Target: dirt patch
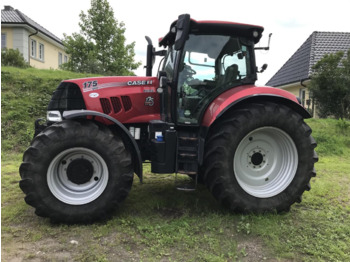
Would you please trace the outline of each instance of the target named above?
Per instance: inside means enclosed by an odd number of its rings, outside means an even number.
[[[162,207],[163,208],[155,209],[154,208],[155,212],[157,212],[164,218],[172,219],[179,218],[184,215],[184,210],[176,208],[172,208]]]
[[[283,259],[277,259],[272,256],[270,252],[264,245],[260,239],[256,238],[248,238],[244,239],[239,239],[237,249],[239,253],[239,261],[248,262],[266,261],[273,262],[284,262],[291,261],[293,260]]]
[[[139,247],[127,245],[128,239],[127,235],[122,237],[113,233],[107,237],[103,237],[92,240],[86,246],[83,236],[71,238],[65,241],[51,238],[47,238],[34,242],[26,241],[19,239],[9,237],[6,234],[2,236],[2,257],[1,261],[8,262],[17,262],[28,261],[32,262],[55,261],[61,262],[66,261],[140,261],[139,251]]]
[[[65,245],[58,243],[58,241],[54,239],[47,239],[34,242],[27,242],[20,239],[12,238],[7,237],[6,234],[1,237],[7,242],[2,241],[2,251],[1,253],[2,261],[10,262],[33,261],[33,262],[40,261],[67,261],[71,260],[75,256],[72,254],[72,250],[66,250]]]

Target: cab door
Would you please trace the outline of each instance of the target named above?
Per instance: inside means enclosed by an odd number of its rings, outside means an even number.
[[[177,121],[179,124],[192,125],[198,125],[199,121],[199,117],[201,110],[201,103],[203,103],[203,99],[209,92],[215,88],[215,59],[210,58],[206,53],[192,52],[185,51],[182,55],[183,59],[180,63],[179,70],[177,88]]]

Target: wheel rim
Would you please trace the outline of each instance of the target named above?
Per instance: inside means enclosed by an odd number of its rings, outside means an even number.
[[[55,157],[50,164],[47,174],[47,180],[49,188],[53,195],[62,202],[73,205],[81,205],[89,203],[98,198],[104,191],[107,185],[109,175],[107,165],[101,156],[96,152],[86,148],[77,147],[65,150]]]
[[[276,196],[287,188],[290,184],[295,176],[298,164],[298,153],[294,142],[288,134],[280,129],[272,127],[262,127],[251,132],[241,140],[237,148],[234,157],[233,167],[235,176],[239,184],[244,191],[253,196],[260,198],[266,198]]]

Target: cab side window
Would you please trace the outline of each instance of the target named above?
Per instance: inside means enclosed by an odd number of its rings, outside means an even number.
[[[174,74],[174,70],[176,58],[176,53],[178,53],[171,48],[170,48],[165,59],[163,70],[165,72],[166,72],[168,80],[171,81],[173,80]]]

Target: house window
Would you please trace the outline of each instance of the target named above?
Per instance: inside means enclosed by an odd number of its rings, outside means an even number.
[[[68,58],[65,54],[64,59],[64,63],[67,63],[68,62]]]
[[[35,58],[36,58],[37,54],[37,44],[36,40],[33,40],[32,38],[31,43],[31,56]]]
[[[63,57],[62,53],[59,52],[58,55],[58,65],[60,66],[63,62]]]
[[[43,61],[44,61],[44,45],[40,43],[39,46],[39,59]]]
[[[1,48],[6,48],[7,47],[6,34],[2,33],[1,36]]]
[[[306,90],[305,88],[301,89],[300,89],[299,93],[299,97],[301,101],[301,103],[304,107],[305,105]]]

